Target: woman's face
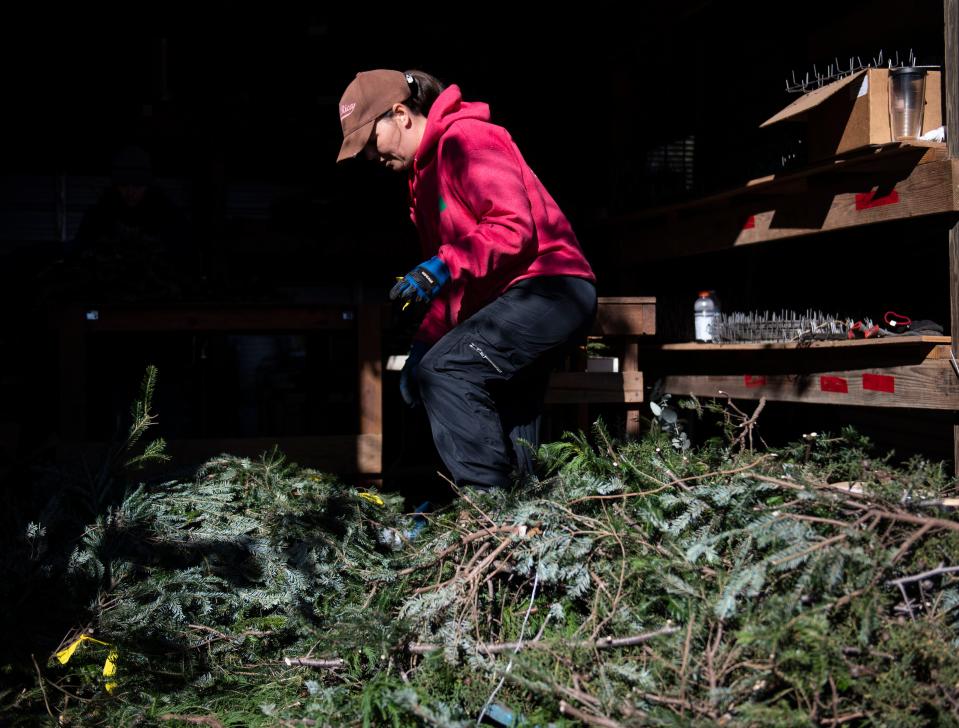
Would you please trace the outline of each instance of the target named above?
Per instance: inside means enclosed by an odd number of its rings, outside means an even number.
[[[363,151],[364,156],[367,160],[376,162],[393,171],[403,171],[411,168],[425,127],[425,118],[411,114],[408,108],[401,104],[394,104],[393,115],[379,118],[374,125],[370,139]]]

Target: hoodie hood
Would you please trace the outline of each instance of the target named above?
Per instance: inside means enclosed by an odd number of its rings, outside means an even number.
[[[490,111],[488,103],[463,101],[459,86],[454,84],[447,87],[436,99],[430,109],[424,134],[416,153],[414,168],[419,168],[427,164],[435,154],[440,139],[451,125],[462,119],[472,119],[486,122],[490,122]]]

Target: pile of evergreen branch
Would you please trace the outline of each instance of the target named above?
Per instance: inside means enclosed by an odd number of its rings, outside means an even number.
[[[355,489],[271,453],[257,461],[224,455],[207,463],[192,480],[131,488],[90,525],[60,567],[31,570],[32,580],[69,578],[72,592],[88,599],[87,619],[58,646],[67,648],[83,633],[107,644],[84,641],[66,664],[41,656],[30,688],[1,695],[12,724],[31,725],[46,712],[64,725],[340,726],[345,725],[637,725],[941,725],[959,723],[959,524],[947,501],[953,485],[941,466],[916,459],[899,468],[873,456],[867,442],[854,434],[809,436],[784,451],[755,453],[741,437],[695,449],[674,449],[670,433],[654,429],[640,441],[617,442],[598,423],[591,436],[573,435],[539,449],[543,476],[500,495],[465,491],[419,530],[397,497]],[[23,543],[36,552],[40,523]]]

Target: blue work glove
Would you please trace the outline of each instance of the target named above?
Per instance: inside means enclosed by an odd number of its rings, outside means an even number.
[[[421,341],[414,341],[400,376],[400,392],[403,399],[411,408],[420,403],[420,398],[418,378],[418,370],[421,360],[431,346]]]
[[[450,279],[450,273],[446,265],[437,255],[420,264],[398,281],[390,291],[390,299],[395,301],[398,297],[407,300],[414,298],[427,302],[433,299],[440,290]]]

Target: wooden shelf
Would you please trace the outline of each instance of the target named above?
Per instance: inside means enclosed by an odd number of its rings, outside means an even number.
[[[801,171],[753,180],[742,187],[695,201],[621,217],[606,224],[612,245],[618,245],[624,262],[632,263],[711,252],[788,238],[793,238],[890,221],[959,212],[959,160],[945,158],[945,144],[930,143],[881,145],[851,157],[839,158]]]
[[[551,374],[546,399],[546,404],[576,404],[580,403],[601,404],[621,403],[626,404],[637,404],[643,402],[643,373],[638,371],[626,371],[618,373],[555,372]]]
[[[640,356],[649,381],[661,380],[665,391],[676,395],[719,396],[725,393],[734,398],[838,405],[949,410],[959,410],[959,376],[952,366],[949,337],[900,337],[886,339],[839,342],[813,342],[805,347],[792,344],[670,344],[643,348]]]
[[[911,346],[952,343],[949,336],[900,336],[867,339],[807,341],[803,342],[720,343],[707,343],[689,342],[652,345],[643,345],[642,352],[650,351],[715,352],[766,351],[808,349],[825,349],[885,346]]]
[[[596,318],[590,334],[595,337],[610,336],[642,336],[656,334],[655,297],[599,297]]]

